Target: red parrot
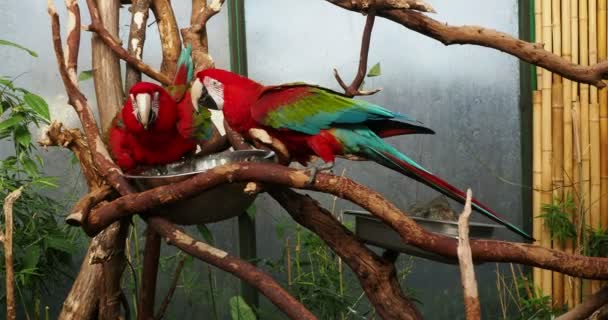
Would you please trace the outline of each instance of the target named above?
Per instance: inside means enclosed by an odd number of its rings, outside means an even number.
[[[177,126],[179,117],[177,104],[165,89],[158,85],[146,82],[139,82],[133,86],[120,114],[114,120],[110,132],[109,139],[111,152],[118,165],[125,171],[130,171],[141,165],[153,166],[167,164],[178,160],[186,154],[196,152],[196,141],[190,138],[186,138],[179,133]]]
[[[463,204],[466,198],[465,193],[433,174],[387,143],[381,138],[396,135],[417,133],[430,134],[434,132],[408,116],[396,113],[374,104],[361,100],[350,98],[326,88],[302,83],[265,86],[252,80],[224,70],[216,69],[208,69],[197,73],[195,81],[192,86],[192,99],[210,107],[215,106],[223,111],[225,119],[234,130],[251,139],[250,129],[261,129],[284,144],[295,159],[304,164],[308,162],[311,156],[317,156],[326,162],[325,168],[331,168],[336,156],[351,156],[366,158],[425,184],[434,189]],[[534,239],[521,229],[505,220],[488,207],[473,199],[473,208],[490,218],[527,239]]]

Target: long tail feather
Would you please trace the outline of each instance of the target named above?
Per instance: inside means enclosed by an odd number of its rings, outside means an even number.
[[[379,152],[375,150],[373,151],[385,161],[377,161],[377,162],[402,173],[418,181],[423,183],[449,197],[459,202],[464,204],[466,197],[465,192],[453,186],[444,180],[432,174],[420,166],[414,165],[415,163],[404,155],[398,154],[412,161],[413,165],[407,161],[398,158],[398,157],[387,152]],[[477,211],[483,214],[489,218],[506,227],[510,230],[529,240],[536,240],[527,233],[509,222],[487,206],[481,203],[477,199],[472,199],[472,207]]]
[[[383,138],[401,135],[416,134],[434,134],[435,132],[431,129],[424,126],[406,122],[391,120],[379,120],[375,121],[369,121],[364,124],[377,135],[382,138]]]

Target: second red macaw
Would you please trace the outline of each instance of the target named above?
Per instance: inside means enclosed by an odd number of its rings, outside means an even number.
[[[464,203],[466,197],[465,193],[433,174],[387,143],[381,138],[396,135],[434,132],[408,116],[396,113],[363,100],[353,99],[328,89],[317,86],[299,83],[270,86],[265,86],[252,80],[224,70],[216,69],[208,69],[197,73],[195,81],[192,86],[192,98],[210,106],[214,105],[223,111],[224,116],[231,128],[247,137],[252,129],[262,129],[283,143],[294,158],[303,163],[308,162],[311,156],[318,156],[331,166],[337,156],[347,156],[351,155],[368,159],[423,183],[457,201]],[[495,212],[475,199],[471,203],[476,210],[527,239],[533,239],[530,235],[501,217]]]

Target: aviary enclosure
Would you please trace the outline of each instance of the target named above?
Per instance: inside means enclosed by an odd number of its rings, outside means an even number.
[[[608,111],[607,11],[607,0],[540,0],[519,2],[519,39],[502,32],[478,26],[454,26],[435,19],[432,4],[419,0],[318,0],[335,16],[352,10],[364,25],[357,41],[358,52],[340,53],[359,57],[352,81],[348,81],[341,65],[332,74],[346,97],[375,101],[374,78],[382,73],[380,64],[372,65],[374,26],[385,20],[400,27],[398,38],[416,33],[448,46],[456,44],[488,47],[519,59],[521,129],[517,133],[494,130],[495,147],[522,135],[522,159],[522,181],[513,188],[530,202],[530,210],[506,213],[517,225],[529,227],[537,241],[529,243],[474,238],[475,223],[468,223],[471,212],[470,192],[458,222],[452,222],[457,236],[428,231],[413,214],[421,208],[386,200],[390,197],[348,177],[352,174],[289,166],[293,156],[281,141],[260,130],[242,135],[215,118],[213,134],[199,144],[202,155],[256,148],[274,152],[279,163],[237,161],[213,167],[176,182],[143,190],[114,163],[107,148],[107,136],[132,87],[145,76],[162,85],[171,86],[182,47],[191,46],[195,72],[215,67],[209,49],[208,23],[228,9],[230,17],[231,70],[246,75],[248,54],[244,50],[243,0],[193,0],[188,21],[179,19],[170,0],[106,1],[65,0],[66,16],[61,20],[55,2],[47,1],[52,46],[59,74],[48,81],[60,80],[81,126],[68,129],[59,118],[52,119],[44,99],[17,85],[18,78],[2,76],[0,134],[3,149],[11,139],[11,155],[2,160],[3,230],[0,237],[3,243],[6,313],[7,319],[53,318],[40,302],[41,295],[55,292],[40,277],[60,277],[70,252],[70,239],[82,229],[91,239],[85,256],[57,313],[59,319],[168,319],[167,306],[177,303],[174,293],[189,284],[183,273],[192,256],[247,283],[227,306],[218,305],[213,294],[189,302],[212,305],[210,314],[190,317],[220,319],[218,309],[229,309],[231,319],[327,319],[409,319],[430,318],[440,318],[441,301],[417,301],[416,292],[404,288],[403,274],[409,271],[398,262],[397,241],[417,250],[417,254],[457,264],[463,290],[458,313],[442,317],[474,319],[480,318],[563,319],[607,318],[608,291],[607,224],[608,196]],[[242,249],[256,245],[241,237],[240,256],[216,245],[205,223],[219,220],[210,218],[241,197],[267,197],[275,200],[297,224],[297,237],[287,238],[279,262],[248,256]],[[45,164],[36,152],[30,128],[46,125],[40,146],[70,149],[88,187],[86,195],[73,201],[65,223],[52,214],[63,207],[41,187],[54,184],[43,172]],[[342,199],[366,211],[385,231],[396,236],[383,250],[366,245],[365,236],[316,199],[329,196]],[[229,189],[200,206],[199,227],[182,228],[168,207],[183,204],[208,191]],[[147,30],[156,23],[163,60],[158,70],[143,59]],[[477,271],[493,263],[504,264],[493,279],[499,297],[487,300],[487,284],[476,282]],[[385,179],[400,194],[412,180],[392,172],[363,179],[369,182]],[[347,266],[360,287],[362,296],[350,302],[343,299]],[[92,38],[91,70],[78,71],[78,64],[89,57],[79,57],[82,36]],[[239,224],[255,226],[255,213],[239,208],[221,218],[239,215]],[[161,249],[163,242],[180,249],[169,272]],[[7,35],[2,35],[0,46],[37,55]],[[303,58],[295,68],[331,75],[333,70],[319,70]],[[486,196],[496,186],[478,183],[472,192]],[[139,236],[137,224],[145,227],[145,242],[132,248],[133,238]],[[273,47],[273,34],[255,35],[255,40]],[[95,96],[82,93],[87,78],[93,78]],[[124,24],[131,25],[127,41],[122,42],[117,31]],[[449,204],[430,202],[424,210],[449,210]],[[391,83],[381,95],[409,86],[405,83]],[[260,308],[254,290],[266,298],[271,309]],[[121,6],[129,8],[130,21],[119,21]],[[492,110],[496,118],[517,113],[513,110]],[[273,62],[257,56],[256,61],[271,71]],[[357,304],[365,296],[371,310],[361,311]],[[306,50],[315,50],[316,43],[304,38]],[[445,90],[440,73],[432,82]],[[209,269],[209,284],[221,287]],[[310,268],[310,279],[302,280],[303,268]],[[475,154],[475,141],[470,141],[467,153]],[[466,126],[475,127],[474,117],[466,117]],[[164,291],[157,284],[164,279],[170,284]],[[466,177],[479,172],[457,172]],[[454,159],[441,159],[437,166]],[[195,230],[204,241],[190,234]],[[479,167],[489,165],[481,158]],[[475,99],[483,100],[484,90]],[[517,73],[505,77],[516,80]],[[303,191],[316,191],[311,197]]]

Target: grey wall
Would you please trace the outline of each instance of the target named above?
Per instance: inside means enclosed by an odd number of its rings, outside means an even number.
[[[367,99],[393,110],[411,115],[437,131],[435,136],[414,136],[391,138],[390,142],[434,173],[462,188],[471,187],[475,197],[504,215],[517,225],[522,225],[521,191],[519,187],[502,181],[520,182],[519,73],[517,60],[494,50],[470,46],[445,46],[384,19],[377,19],[371,41],[369,67],[379,61],[383,71],[380,77],[366,80],[365,88],[383,88],[382,92]],[[336,67],[348,83],[357,69],[361,34],[365,21],[363,15],[343,10],[324,1],[266,0],[246,2],[246,19],[250,77],[267,84],[296,81],[307,81],[339,90],[331,70]],[[428,319],[454,319],[463,314],[458,268],[418,259],[406,285],[415,289],[418,298],[423,302],[422,309]],[[431,2],[439,14],[432,16],[451,25],[470,24],[494,28],[518,36],[518,9],[516,0],[458,1],[437,0]],[[338,160],[335,172],[340,173],[345,169],[348,176],[379,191],[401,208],[406,209],[416,201],[426,201],[438,195],[432,190],[389,170],[370,163],[356,163]],[[487,264],[477,269],[484,313],[497,316],[498,304],[495,298],[495,265]],[[257,203],[264,212],[281,212],[272,201],[264,198]],[[280,251],[277,246],[259,248],[262,256],[273,255]],[[270,233],[259,233],[259,243],[277,243]],[[346,202],[338,202],[337,210],[357,208]],[[519,239],[506,231],[499,234],[502,239]],[[318,199],[330,206],[330,197],[322,194]],[[473,219],[488,222],[477,213]],[[261,225],[270,224],[272,220],[257,222]]]

